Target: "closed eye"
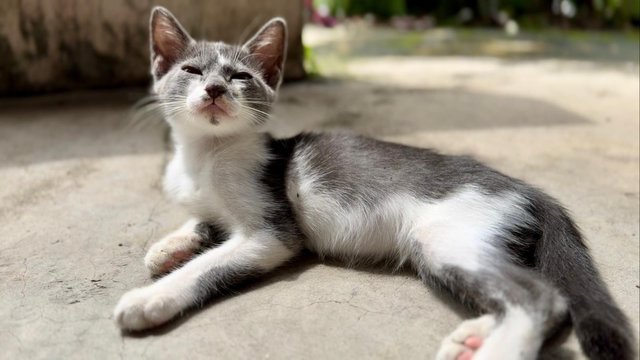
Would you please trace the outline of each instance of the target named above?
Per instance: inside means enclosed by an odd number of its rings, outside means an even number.
[[[231,81],[236,80],[247,81],[245,80],[250,80],[254,77],[252,75],[246,72],[239,72],[234,74],[230,77],[230,79]]]
[[[188,65],[184,65],[181,69],[186,72],[192,74],[203,75],[203,74],[201,70],[193,66]]]

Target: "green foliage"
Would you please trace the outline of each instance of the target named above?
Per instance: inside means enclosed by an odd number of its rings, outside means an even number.
[[[313,78],[320,76],[320,70],[318,65],[312,48],[306,45],[303,45],[303,65],[308,77]]]
[[[628,17],[636,19],[636,21],[640,20],[640,0],[622,0],[621,9],[622,12]]]
[[[381,18],[386,19],[396,15],[403,15],[406,11],[406,5],[404,0],[350,0],[352,1],[343,0],[346,4],[346,15],[363,15],[369,13],[373,14]]]
[[[359,16],[367,14],[372,14],[384,20],[396,15],[402,15],[406,13],[406,4],[405,0],[314,0],[314,4],[317,6],[322,4],[328,7],[333,15],[342,14],[349,16]]]
[[[393,16],[406,14],[419,16],[427,14],[435,17],[440,24],[451,24],[456,22],[462,9],[466,9],[473,14],[470,24],[495,25],[498,12],[504,12],[522,25],[538,27],[553,24],[571,25],[578,27],[627,27],[633,24],[637,27],[640,22],[640,0],[570,0],[576,8],[577,12],[573,18],[563,18],[552,11],[552,0],[391,0],[314,0],[314,4],[326,6],[330,10],[332,15],[345,15],[350,16],[372,14],[381,19],[387,19]]]

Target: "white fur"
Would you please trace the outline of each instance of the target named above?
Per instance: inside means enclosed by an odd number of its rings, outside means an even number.
[[[541,330],[541,324],[537,322],[535,317],[522,308],[517,306],[509,306],[499,326],[495,328],[487,338],[485,338],[483,344],[474,356],[474,360],[532,360],[537,358],[538,351],[542,343]]]
[[[524,217],[520,205],[525,200],[515,193],[504,193],[496,195],[486,195],[473,186],[466,186],[451,195],[427,205],[421,213],[414,234],[431,266],[435,268],[445,265],[453,265],[471,271],[475,271],[482,267],[484,262],[500,258],[496,253],[498,249],[497,238],[512,219]]]
[[[222,139],[183,135],[177,140],[175,155],[166,169],[164,181],[164,188],[171,198],[186,207],[187,211],[200,219],[218,221],[232,229],[247,229],[256,230],[262,228],[264,210],[268,205],[257,183],[261,165],[267,160],[262,136],[245,136]]]
[[[185,104],[186,108],[189,112],[195,113],[200,106],[205,102],[211,100],[205,90],[205,84],[200,81],[191,81],[188,88],[188,93]]]
[[[229,59],[227,59],[224,55],[224,54],[219,52],[217,55],[217,60],[216,58],[217,64],[220,68],[221,67],[225,65],[230,63]]]

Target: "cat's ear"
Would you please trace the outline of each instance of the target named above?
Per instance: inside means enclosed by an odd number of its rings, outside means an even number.
[[[251,54],[253,59],[257,61],[262,71],[264,80],[272,89],[276,90],[280,84],[282,77],[287,48],[287,29],[285,20],[281,18],[275,18],[267,22],[254,36],[243,45]]]
[[[152,11],[150,22],[150,33],[152,73],[157,79],[165,75],[175,63],[181,57],[191,44],[195,42],[172,14],[166,9],[162,7],[155,7]]]

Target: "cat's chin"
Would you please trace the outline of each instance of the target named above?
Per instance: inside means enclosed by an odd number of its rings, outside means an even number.
[[[220,113],[216,113],[205,115],[204,114],[205,117],[211,125],[216,126],[217,126],[224,122],[232,121],[232,118],[225,113],[219,112]]]
[[[210,103],[201,108],[200,111],[203,115],[208,116],[212,118],[222,118],[229,117],[229,114],[227,110],[220,106],[214,103]]]
[[[233,111],[233,107],[223,102],[216,101],[214,102],[205,103],[195,109],[194,113],[203,118],[213,125],[217,125],[225,121],[229,121],[233,120],[236,116],[236,111]]]
[[[173,117],[168,119],[169,124],[176,132],[182,136],[186,136],[190,138],[203,136],[207,137],[211,136],[218,137],[222,137],[231,136],[239,134],[247,134],[251,132],[253,128],[250,123],[241,117],[237,116],[224,116],[212,117],[209,115],[200,113],[196,114],[192,114],[188,117]]]

